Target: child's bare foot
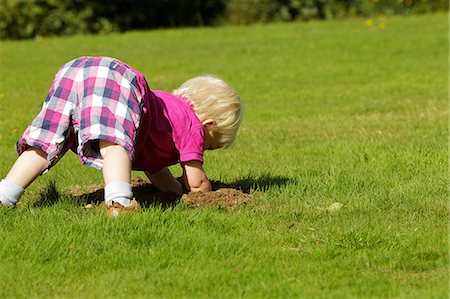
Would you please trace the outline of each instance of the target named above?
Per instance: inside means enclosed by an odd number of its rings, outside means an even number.
[[[132,212],[138,212],[142,209],[141,208],[138,202],[133,198],[130,205],[126,206],[122,206],[122,205],[116,202],[113,202],[111,206],[107,206],[107,214],[113,217],[116,217],[121,214],[128,214]]]

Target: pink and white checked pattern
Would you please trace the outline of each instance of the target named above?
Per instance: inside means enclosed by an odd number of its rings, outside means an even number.
[[[17,151],[19,155],[29,147],[38,147],[47,153],[49,162],[49,168],[55,164],[62,155],[70,148],[78,154],[80,161],[86,165],[101,169],[103,164],[98,147],[98,139],[107,140],[120,145],[127,150],[131,161],[135,157],[135,140],[140,121],[142,110],[141,100],[143,96],[138,85],[138,77],[143,75],[122,62],[108,57],[80,57],[65,64],[58,71],[40,112],[27,129],[17,143]]]

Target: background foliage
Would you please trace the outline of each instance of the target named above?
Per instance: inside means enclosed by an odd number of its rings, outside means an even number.
[[[13,39],[30,38],[38,36],[53,35],[69,35],[82,33],[111,31],[119,29],[108,20],[100,15],[96,15],[92,5],[85,5],[84,1],[74,0],[47,0],[43,1],[35,0],[0,0],[0,38],[8,38]]]
[[[290,0],[157,0],[109,0],[105,1],[97,0],[0,0],[0,38],[16,39],[31,38],[39,36],[58,35],[69,35],[85,33],[107,33],[113,31],[122,31],[147,28],[235,24],[246,24],[263,22],[337,18],[361,16],[420,13],[424,13],[448,10],[449,4],[448,0]]]
[[[425,13],[448,10],[449,3],[445,0],[338,0],[247,0],[243,1],[239,0],[229,0],[227,6],[226,17],[229,23],[246,24],[257,22],[286,21],[317,19],[324,19],[350,17],[356,17],[360,16],[364,17],[383,14],[384,15],[400,14]]]
[[[204,25],[211,25],[213,19],[219,12],[224,10],[224,1],[206,0],[196,0],[182,1],[166,0],[150,1],[128,0],[107,1],[97,0],[0,0],[0,38],[20,39],[51,35],[70,35],[80,33],[105,33],[113,31],[161,27],[197,26]]]

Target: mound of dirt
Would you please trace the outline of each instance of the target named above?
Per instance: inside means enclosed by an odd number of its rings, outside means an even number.
[[[200,208],[204,207],[217,206],[229,208],[234,208],[241,205],[245,205],[253,201],[254,197],[250,192],[250,187],[246,186],[238,186],[230,185],[217,181],[211,181],[213,191],[202,193],[189,193],[185,194],[181,197],[171,192],[161,192],[153,186],[150,182],[139,177],[132,178],[132,188],[134,196],[139,203],[144,207],[155,205],[160,205],[164,207],[168,207],[176,205],[181,201],[189,208]],[[75,185],[65,189],[62,193],[68,195],[77,197],[90,206],[104,202],[104,185],[102,184],[80,187],[82,186]]]
[[[234,208],[241,205],[245,205],[252,201],[253,198],[252,195],[244,193],[238,190],[230,188],[221,188],[215,191],[205,192],[190,193],[183,195],[182,199],[186,206],[190,208],[196,208],[212,206],[219,206],[223,207]]]

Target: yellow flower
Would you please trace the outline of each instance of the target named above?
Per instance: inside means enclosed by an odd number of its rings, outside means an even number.
[[[365,23],[367,25],[365,26],[371,27],[373,24],[373,20],[371,19],[367,19]]]

